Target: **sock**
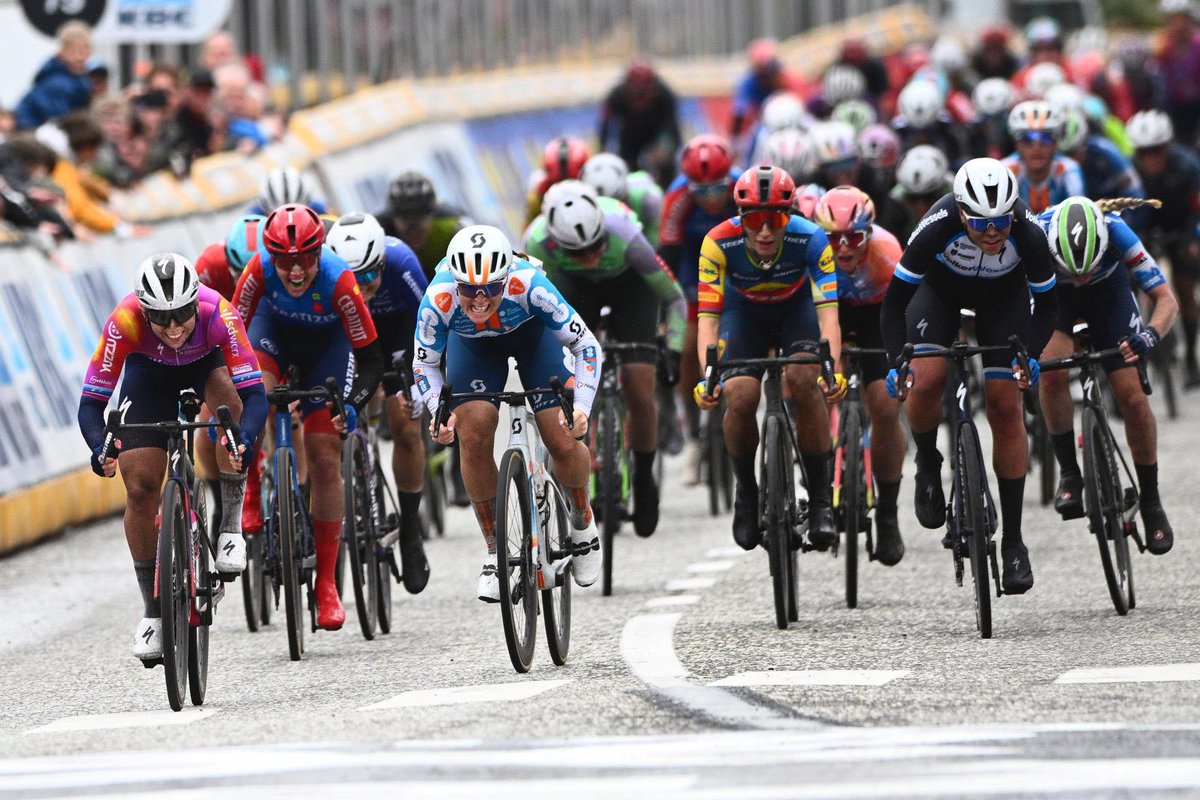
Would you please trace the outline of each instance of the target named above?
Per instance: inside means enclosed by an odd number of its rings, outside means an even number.
[[[1197,358],[1196,353],[1196,348],[1198,324],[1196,320],[1182,320],[1182,326],[1184,331],[1185,349],[1187,363],[1192,364],[1196,363]]]
[[[399,491],[398,495],[401,517],[401,540],[405,539],[407,535],[415,534],[419,536],[419,507],[422,496],[421,492],[407,492]]]
[[[875,488],[876,492],[876,511],[882,513],[886,512],[895,514],[897,508],[897,500],[900,488],[901,479],[891,482],[886,482],[876,478]]]
[[[754,453],[741,457],[731,458],[733,465],[738,491],[756,495],[758,490],[755,472],[757,464]]]
[[[828,507],[831,502],[830,470],[832,463],[832,452],[823,452],[812,454],[801,454],[801,458],[807,478],[807,486],[810,503],[814,505]]]
[[[586,485],[579,487],[565,487],[570,507],[571,524],[574,529],[581,530],[587,526],[592,519],[592,512],[588,498]]]
[[[313,519],[316,556],[317,583],[334,582],[336,565],[340,543],[343,524],[341,520],[327,520]]]
[[[1012,479],[998,477],[1003,539],[1021,541],[1021,532],[1023,497],[1025,481],[1024,477]]]
[[[654,478],[653,472],[654,462],[656,455],[656,451],[644,452],[633,451],[634,471],[633,476],[635,484],[642,481],[648,481],[653,482]]]
[[[1136,464],[1134,466],[1138,481],[1141,506],[1146,507],[1157,507],[1161,505],[1158,488],[1158,470],[1157,463],[1148,465]]]
[[[917,452],[915,458],[918,469],[925,470],[940,469],[942,458],[937,449],[937,443],[938,427],[926,432],[912,431],[912,436],[917,448]]]
[[[488,554],[496,554],[495,515],[495,499],[486,501],[473,503],[475,514],[486,544]]]
[[[1076,434],[1072,428],[1064,433],[1050,436],[1060,471],[1063,476],[1080,476],[1080,470],[1076,456]]]
[[[160,600],[155,595],[155,580],[156,562],[153,558],[145,561],[135,560],[133,563],[138,586],[143,600],[144,616],[150,618],[161,618],[161,612]]]
[[[220,500],[222,511],[221,532],[241,533],[241,513],[247,481],[247,475],[239,473],[222,473],[220,475]]]

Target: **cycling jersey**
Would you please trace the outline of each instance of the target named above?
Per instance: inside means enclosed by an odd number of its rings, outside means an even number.
[[[914,127],[903,114],[895,116],[890,124],[901,140],[901,152],[905,152],[915,146],[922,144],[934,146],[943,152],[946,156],[951,168],[955,168],[964,161],[967,153],[967,139],[964,127],[952,119],[948,112],[940,111],[932,125],[924,128]]]
[[[1057,272],[1058,285],[1067,284],[1074,286],[1095,286],[1111,278],[1119,271],[1126,271],[1132,275],[1137,285],[1146,292],[1166,282],[1162,272],[1155,261],[1134,231],[1117,214],[1109,213],[1105,215],[1109,236],[1107,246],[1097,266],[1087,275],[1076,276],[1059,265]],[[1038,219],[1042,228],[1049,234],[1053,208],[1039,215]]]
[[[224,240],[208,244],[201,252],[194,264],[201,283],[215,290],[226,300],[232,300],[237,278],[229,268],[225,248]]]
[[[839,303],[858,306],[880,304],[883,299],[897,264],[901,258],[902,250],[895,236],[878,225],[873,225],[864,260],[857,268],[850,272],[838,267],[837,272],[837,294]]]
[[[1066,156],[1059,154],[1054,154],[1047,178],[1035,185],[1029,178],[1024,164],[1016,152],[1001,160],[1017,177],[1020,196],[1029,206],[1032,211],[1039,213],[1073,196],[1080,196],[1084,194],[1084,183],[1083,174],[1077,162]]]
[[[423,271],[427,279],[432,279],[435,270],[445,255],[450,241],[457,232],[472,223],[465,211],[447,204],[438,204],[434,210],[429,235],[420,248],[413,248]],[[392,219],[391,213],[385,210],[375,215],[388,236],[399,238],[399,232]]]
[[[627,179],[627,204],[635,213],[642,226],[643,233],[653,248],[659,245],[659,233],[664,197],[663,191],[648,172],[637,171],[630,174]]]
[[[548,330],[559,345],[551,351],[562,364],[562,348],[569,349],[574,358],[575,407],[589,414],[596,391],[602,355],[595,337],[543,272],[527,260],[518,258],[506,277],[503,300],[495,314],[483,324],[473,323],[461,307],[453,276],[445,268],[437,271],[419,306],[413,365],[414,382],[426,407],[435,413],[442,384],[441,364],[449,342],[461,339],[476,340],[510,336],[518,331],[529,337],[536,328]],[[544,348],[539,348],[532,364],[526,368],[529,373],[547,371],[544,361],[548,355]],[[473,390],[473,381],[480,378],[468,375],[467,383],[458,380],[459,391]],[[454,370],[459,369],[459,361],[450,358],[450,383],[455,383]],[[539,386],[536,378],[526,385]],[[503,373],[507,376],[507,361],[505,357]]]
[[[697,267],[702,243],[711,229],[738,213],[732,197],[732,187],[742,172],[736,167],[729,172],[730,192],[726,205],[715,214],[707,212],[697,204],[689,191],[686,176],[680,175],[673,181],[664,197],[659,235],[659,253],[669,268],[673,270],[688,303],[696,303],[698,287]]]
[[[385,237],[385,255],[380,285],[368,306],[376,328],[379,344],[388,366],[399,351],[411,351],[417,311],[428,285],[416,256],[408,246],[395,237]]]
[[[645,286],[665,309],[669,348],[677,352],[682,351],[686,322],[686,304],[680,288],[664,263],[659,259],[641,231],[640,225],[633,213],[626,205],[612,198],[602,197],[598,201],[605,214],[607,241],[599,263],[593,267],[580,266],[551,238],[545,216],[539,216],[526,233],[525,250],[529,255],[542,261],[547,276],[557,284],[561,276],[593,284],[603,284],[614,280],[629,270],[639,275]]]

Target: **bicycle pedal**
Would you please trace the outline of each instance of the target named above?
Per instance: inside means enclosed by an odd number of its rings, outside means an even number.
[[[229,573],[213,572],[211,575],[211,580],[214,585],[234,582],[241,573]]]

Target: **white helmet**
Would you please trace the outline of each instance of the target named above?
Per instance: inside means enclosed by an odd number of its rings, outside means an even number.
[[[967,55],[962,45],[958,39],[944,34],[936,40],[930,50],[930,60],[934,67],[948,75],[952,75],[964,69],[967,65]]]
[[[909,194],[918,195],[929,194],[942,188],[946,182],[949,166],[948,157],[938,148],[931,145],[916,145],[906,152],[897,165],[896,178],[898,184]]]
[[[972,95],[972,101],[977,110],[983,115],[992,116],[1007,113],[1015,103],[1016,93],[1011,83],[1003,78],[996,77],[982,80],[976,86]]]
[[[766,140],[762,155],[762,161],[779,167],[789,174],[796,183],[806,180],[816,166],[812,142],[809,136],[794,128],[773,132]]]
[[[258,203],[264,214],[268,214],[278,207],[289,204],[310,205],[312,198],[312,192],[309,180],[296,169],[291,167],[273,169],[265,175],[260,183],[258,194]]]
[[[1082,109],[1086,95],[1084,91],[1074,84],[1068,83],[1062,83],[1050,87],[1045,93],[1043,99],[1062,116],[1069,111]]]
[[[628,193],[627,181],[629,172],[626,162],[618,155],[611,153],[599,153],[590,157],[584,165],[579,179],[592,186],[600,196],[605,196],[624,200]]]
[[[844,122],[852,126],[856,133],[861,133],[864,129],[878,121],[878,115],[873,106],[865,100],[855,99],[841,102],[830,112],[830,120]]]
[[[1173,126],[1170,119],[1165,112],[1155,109],[1135,113],[1126,124],[1126,132],[1129,138],[1136,148],[1143,148],[1154,147],[1170,143],[1174,137]]]
[[[1177,13],[1187,13],[1195,17],[1199,14],[1194,0],[1160,0],[1159,7],[1160,14],[1164,16]]]
[[[383,228],[373,215],[360,213],[353,213],[341,216],[331,227],[325,237],[325,243],[339,256],[345,261],[354,273],[366,272],[374,269],[381,265],[385,256],[385,234]]]
[[[446,257],[448,270],[457,282],[477,285],[498,282],[505,278],[514,260],[513,248],[507,236],[498,228],[486,225],[471,225],[460,230],[452,238],[448,246]]]
[[[576,180],[565,180],[554,185],[547,192],[543,200],[542,213],[546,218],[548,231],[552,239],[564,249],[577,251],[586,250],[595,245],[606,235],[605,214],[595,190],[589,184]]]
[[[1011,212],[1019,195],[1018,183],[1012,172],[1000,161],[990,158],[977,158],[968,161],[960,167],[954,179],[953,188],[956,201],[969,214],[980,217],[997,217]]]
[[[1032,98],[1043,98],[1051,87],[1067,82],[1066,74],[1060,66],[1053,62],[1042,62],[1032,66],[1029,71],[1026,82],[1025,90],[1027,95]]]
[[[777,91],[768,96],[762,105],[762,123],[766,130],[770,133],[788,128],[808,128],[812,123],[812,119],[800,98],[792,92],[786,91]]]
[[[200,282],[197,272],[192,262],[178,253],[165,252],[148,257],[140,264],[135,281],[135,294],[144,309],[154,311],[169,311],[182,308],[197,300]]]
[[[860,98],[864,95],[866,88],[866,83],[864,75],[858,68],[844,64],[835,64],[827,69],[822,79],[822,93],[824,101],[830,106],[834,106],[843,101]]]
[[[1015,139],[1026,133],[1040,131],[1048,133],[1056,138],[1060,135],[1062,126],[1063,118],[1059,112],[1047,102],[1038,100],[1028,100],[1017,104],[1010,113],[1007,120],[1008,133]]]
[[[918,129],[928,128],[936,122],[939,112],[944,108],[944,100],[936,85],[931,81],[919,79],[909,82],[899,93],[897,103],[898,110],[911,127]]]
[[[851,158],[856,156],[856,134],[853,128],[848,123],[837,121],[827,121],[814,126],[809,133],[817,163],[822,166]]]

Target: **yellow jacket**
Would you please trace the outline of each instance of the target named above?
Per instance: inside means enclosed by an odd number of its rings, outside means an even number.
[[[85,187],[78,166],[66,158],[59,158],[51,177],[64,191],[68,210],[78,223],[100,233],[111,233],[121,221],[116,214],[94,199]]]

